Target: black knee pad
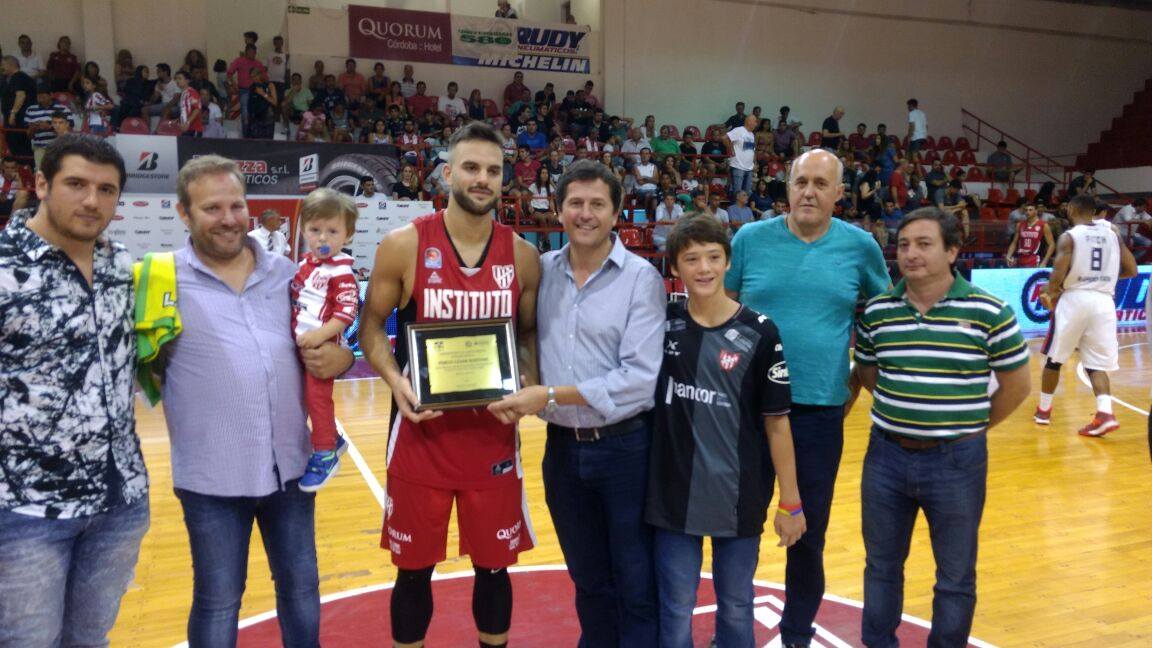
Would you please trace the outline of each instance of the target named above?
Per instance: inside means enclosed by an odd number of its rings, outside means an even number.
[[[1062,367],[1062,363],[1056,363],[1049,359],[1045,362],[1045,368],[1055,371],[1060,371]]]
[[[474,617],[478,631],[488,634],[497,635],[509,632],[512,608],[512,590],[509,574],[506,568],[492,570],[480,567],[474,567],[475,577],[472,605]]]
[[[431,587],[431,578],[434,568],[430,566],[424,569],[414,570],[399,569],[396,584],[392,593],[390,609],[393,641],[397,643],[416,643],[424,639],[433,614],[433,603]]]

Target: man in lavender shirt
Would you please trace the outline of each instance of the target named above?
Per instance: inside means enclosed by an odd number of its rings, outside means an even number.
[[[302,394],[302,369],[291,332],[289,286],[297,267],[285,257],[268,253],[246,235],[249,218],[243,177],[233,161],[212,154],[188,162],[177,179],[178,213],[190,232],[188,245],[175,253],[178,303],[184,329],[180,336],[164,347],[163,403],[171,442],[173,482],[189,535],[194,573],[193,603],[188,623],[189,646],[234,646],[253,521],[259,526],[275,584],[279,625],[285,646],[319,647],[319,593],[314,531],[314,495],[300,491],[296,483],[303,474],[311,450]],[[352,365],[351,351],[330,343],[303,356],[304,368],[317,377],[333,377]]]

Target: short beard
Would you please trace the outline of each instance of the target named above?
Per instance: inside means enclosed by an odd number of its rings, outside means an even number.
[[[478,203],[467,194],[467,189],[452,187],[452,194],[453,202],[466,212],[476,216],[486,216],[491,212],[498,202],[500,197],[497,193],[493,198],[485,203]]]

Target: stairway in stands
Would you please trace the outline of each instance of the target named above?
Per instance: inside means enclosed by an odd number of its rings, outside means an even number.
[[[1103,131],[1099,142],[1090,144],[1085,155],[1077,156],[1077,166],[1081,169],[1089,168],[1102,169],[1152,165],[1152,77],[1145,82],[1144,88],[1135,93],[1132,102],[1124,106],[1122,115],[1113,119],[1110,129]]]

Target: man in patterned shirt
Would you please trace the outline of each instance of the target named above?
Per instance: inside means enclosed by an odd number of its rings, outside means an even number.
[[[131,257],[123,246],[101,236],[113,217],[126,176],[124,162],[113,147],[98,137],[65,134],[48,146],[34,184],[41,203],[36,211],[18,211],[0,237],[0,646],[105,645],[136,563],[141,540],[149,524],[147,475],[135,428],[133,394],[136,342],[134,330]]]
[[[897,231],[898,265],[904,278],[893,288],[868,301],[857,328],[855,359],[862,385],[874,394],[871,440],[864,462],[862,482],[862,524],[866,555],[862,641],[869,647],[897,647],[896,631],[900,622],[904,589],[903,571],[918,510],[925,511],[937,566],[930,646],[966,646],[975,608],[977,539],[985,498],[987,470],[986,432],[1009,416],[1030,391],[1029,353],[1010,306],[967,282],[953,268],[963,238],[958,218],[935,207],[917,209],[904,218]],[[988,394],[993,371],[999,387]]]

